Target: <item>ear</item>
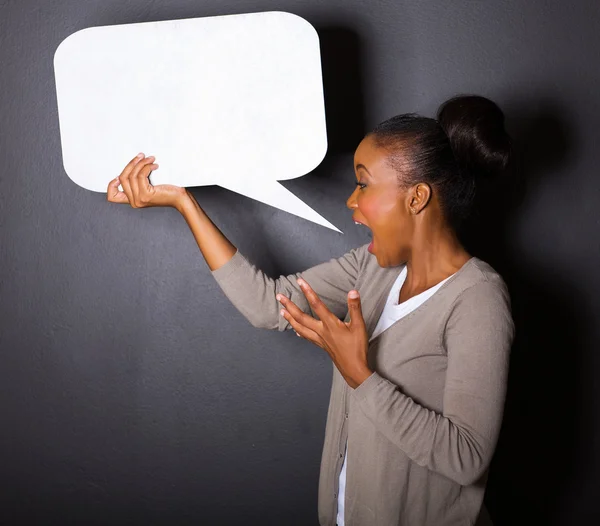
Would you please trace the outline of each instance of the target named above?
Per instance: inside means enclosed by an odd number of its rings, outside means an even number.
[[[432,193],[431,187],[428,183],[420,182],[413,186],[408,193],[408,214],[417,214],[427,206],[431,199]]]

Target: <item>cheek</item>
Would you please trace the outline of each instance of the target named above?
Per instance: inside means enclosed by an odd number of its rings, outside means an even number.
[[[367,198],[368,197],[363,197],[357,201],[358,207],[364,217],[366,218],[370,225],[372,221],[375,221],[377,217],[377,207],[376,200]]]
[[[365,197],[358,203],[360,211],[368,221],[370,227],[380,231],[397,230],[401,224],[401,220],[397,202],[384,196]]]

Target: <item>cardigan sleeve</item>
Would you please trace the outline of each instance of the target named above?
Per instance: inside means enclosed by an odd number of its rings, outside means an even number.
[[[443,339],[448,356],[442,414],[424,407],[402,392],[402,386],[395,385],[375,372],[352,392],[360,407],[381,433],[418,464],[443,475],[463,485],[469,485],[477,481],[488,469],[498,439],[503,413],[509,365],[509,356],[514,334],[514,325],[510,310],[510,298],[503,282],[481,281],[464,290],[454,302],[447,321]]]
[[[222,266],[211,272],[226,296],[254,327],[283,330],[291,328],[289,322],[279,314],[282,305],[275,299],[278,292],[289,298],[306,313],[315,316],[296,280],[301,277],[310,285],[329,309],[340,319],[344,318],[347,312],[347,293],[355,286],[361,266],[365,258],[367,244],[350,251],[338,258],[333,258],[302,272],[292,274],[272,279],[250,262],[238,250],[230,260]]]

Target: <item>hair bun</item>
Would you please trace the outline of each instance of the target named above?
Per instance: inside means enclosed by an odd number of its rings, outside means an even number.
[[[505,171],[509,164],[512,155],[511,140],[504,127],[504,115],[501,109],[492,101],[484,97],[475,95],[461,95],[452,98],[442,104],[437,113],[437,120],[449,139],[456,160],[462,170],[466,170],[472,177],[487,176],[495,176]]]

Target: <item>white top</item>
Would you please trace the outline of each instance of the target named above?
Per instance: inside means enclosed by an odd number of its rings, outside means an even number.
[[[396,322],[417,308],[434,294],[451,276],[445,279],[436,285],[418,294],[399,304],[398,302],[400,290],[406,278],[407,270],[405,264],[393,285],[379,320],[369,340],[371,340],[376,337]],[[339,478],[338,503],[337,526],[344,526],[344,508],[346,477],[347,459],[347,444],[346,442],[345,454],[343,463]]]

